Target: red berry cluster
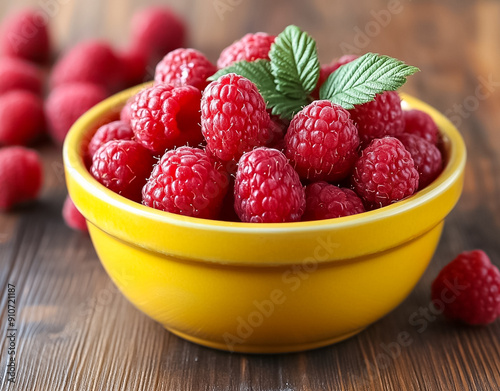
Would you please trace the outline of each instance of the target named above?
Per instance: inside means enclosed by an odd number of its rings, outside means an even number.
[[[242,222],[286,222],[325,219],[352,215],[391,204],[408,197],[434,180],[442,169],[442,157],[437,145],[439,133],[431,117],[417,110],[402,111],[399,95],[391,91],[377,95],[373,101],[348,110],[327,100],[316,100],[304,107],[288,123],[269,114],[264,99],[253,82],[237,74],[229,73],[208,84],[206,80],[218,69],[200,52],[193,49],[176,49],[165,56],[157,65],[154,84],[131,98],[122,111],[121,120],[99,129],[89,144],[88,156],[92,175],[111,190],[151,207],[183,215],[219,219],[229,217],[227,202]],[[217,64],[221,67],[243,60],[267,59],[275,37],[262,33],[247,35],[223,50]],[[323,68],[318,86],[340,66],[354,60],[357,56],[347,56]]]
[[[127,47],[118,50],[106,41],[85,40],[66,51],[56,61],[51,71],[45,100],[45,89],[44,71],[50,64],[52,53],[52,45],[49,29],[50,16],[42,10],[26,9],[8,16],[0,25],[0,148],[0,175],[3,184],[0,188],[0,210],[7,210],[19,203],[37,198],[42,184],[42,170],[41,159],[35,150],[25,148],[48,134],[53,141],[60,145],[73,124],[83,113],[116,91],[152,79],[153,75],[147,72],[164,56],[185,44],[185,24],[170,9],[162,7],[151,7],[135,14],[131,22],[131,40]],[[135,136],[128,124],[111,124],[97,134],[88,151],[92,156],[103,142],[117,139],[131,139]],[[83,218],[68,197],[63,210],[63,216],[70,227],[86,230]],[[120,151],[127,150],[130,155],[138,154],[137,159],[146,154],[151,159],[149,152],[143,148],[131,147],[125,142]],[[130,188],[126,194],[139,200],[142,185],[134,191],[134,182],[130,181]],[[198,76],[202,82],[216,69],[211,68]],[[20,182],[31,182],[31,186],[21,186]],[[125,180],[127,174],[120,171]],[[182,109],[187,117],[191,114]]]

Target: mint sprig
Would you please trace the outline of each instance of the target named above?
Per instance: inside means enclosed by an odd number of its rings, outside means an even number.
[[[328,77],[320,89],[320,99],[327,99],[347,109],[352,109],[356,105],[362,104],[373,100],[376,94],[386,91],[395,91],[406,82],[406,77],[411,75],[419,71],[417,67],[410,66],[401,61],[388,56],[383,56],[372,53],[368,53],[351,62],[340,67]]]
[[[290,119],[305,106],[313,101],[311,94],[316,87],[319,79],[320,67],[314,39],[294,25],[288,27],[276,37],[269,54],[270,60],[261,59],[252,62],[240,61],[220,70],[208,79],[212,81],[228,73],[235,73],[247,78],[255,83],[272,114],[278,115],[285,119]],[[319,93],[320,99],[326,99],[347,109],[351,109],[356,105],[372,101],[377,94],[398,89],[405,83],[407,77],[419,71],[416,67],[410,66],[396,59],[372,53],[368,53],[363,56],[351,62],[340,67],[333,73],[329,77],[321,87]]]
[[[285,28],[283,32],[277,36],[274,43],[271,48],[269,55],[271,62],[271,71],[275,78],[276,85],[276,89],[284,95],[290,98],[299,101],[307,101],[309,94],[313,91],[317,84],[319,77],[320,66],[316,49],[316,43],[313,38],[296,26],[292,25]]]

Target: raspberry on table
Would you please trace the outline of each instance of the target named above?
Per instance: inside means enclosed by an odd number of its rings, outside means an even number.
[[[397,92],[393,91],[387,91],[383,93],[376,95],[374,100],[357,106],[353,109],[349,110],[351,114],[351,117],[358,130],[360,139],[362,145],[367,146],[372,139],[387,136],[396,136],[404,132],[404,119],[401,107],[401,100]]]
[[[71,83],[89,83],[101,86],[111,93],[120,89],[123,82],[123,76],[121,64],[116,54],[111,46],[106,42],[96,40],[82,41],[73,47],[60,58],[54,66],[51,76],[51,84],[52,88]]]
[[[169,52],[178,48],[185,46],[186,29],[184,23],[173,11],[166,7],[156,6],[151,6],[134,14],[131,23],[131,31],[132,39],[131,50],[140,52],[149,65],[156,64]]]
[[[419,174],[419,189],[422,189],[429,185],[441,173],[443,165],[442,156],[440,150],[432,143],[423,138],[413,134],[403,133],[397,137],[403,144],[410,153],[414,161],[417,170]]]
[[[124,87],[131,87],[145,82],[152,79],[154,75],[148,74],[148,59],[140,50],[124,50],[116,54],[120,63],[120,67],[122,71],[122,76]]]
[[[361,156],[355,163],[352,178],[352,182],[355,192],[363,199],[365,206],[369,209],[374,209],[382,207],[403,199],[413,194],[418,188],[419,175],[415,167],[413,159],[402,143],[397,139],[393,137],[385,137],[380,139],[376,139],[371,142],[368,147],[363,150]]]
[[[41,159],[38,153],[34,150],[23,147],[16,146],[12,147],[0,148],[0,210],[5,211],[9,210],[16,205],[24,202],[33,200],[38,197],[43,181],[43,169]]]
[[[76,207],[68,194],[63,205],[62,214],[64,220],[67,226],[71,227],[70,228],[84,232],[88,232],[88,229],[85,217],[84,217]]]
[[[157,64],[155,74],[155,82],[170,84],[177,87],[181,86],[190,85],[202,90],[208,85],[207,78],[213,75],[218,69],[202,53],[197,50],[189,48],[180,48],[169,53]]]
[[[133,100],[130,111],[131,117],[131,125],[137,141],[156,154],[162,154],[168,149],[188,144],[194,146],[199,144],[203,139],[200,126],[200,108],[201,92],[196,87],[190,86],[175,87],[167,84],[159,84],[138,92]]]
[[[423,138],[435,145],[439,142],[439,132],[438,128],[436,124],[430,115],[422,111],[418,110],[406,110],[402,112],[405,124],[404,133],[414,134]]]
[[[53,140],[58,143],[62,144],[70,128],[79,117],[92,107],[106,98],[107,94],[103,88],[95,84],[81,83],[63,84],[51,91],[45,103],[45,112],[49,132]]]
[[[305,189],[306,201],[306,208],[302,220],[307,221],[335,218],[352,215],[365,212],[365,209],[362,200],[357,196],[355,192],[350,189],[338,187],[323,181],[308,184]]]
[[[459,320],[472,325],[484,325],[494,322],[500,315],[500,271],[491,261],[485,252],[481,250],[460,253],[456,258],[442,269],[432,284],[431,295],[434,305],[438,310],[442,310],[446,317]]]
[[[202,132],[207,144],[206,148],[217,158],[224,162],[237,161],[246,152],[256,147],[265,145],[269,138],[270,117],[266,109],[266,105],[255,84],[241,76],[231,73],[220,77],[217,81],[210,83],[204,92],[201,102],[201,122]]]
[[[341,180],[350,174],[351,169],[358,156],[357,151],[359,144],[358,132],[350,118],[349,112],[340,106],[326,100],[320,100],[311,103],[293,117],[285,137],[286,151],[286,156],[290,159],[291,163],[303,179],[333,181]]]
[[[205,151],[197,148],[187,147],[181,147],[174,150],[167,151],[155,167],[142,192],[144,205],[157,209],[182,215],[202,218],[213,219],[217,217],[221,208],[224,197],[227,191],[229,181],[227,175],[218,164],[211,161]]]
[[[88,148],[88,154],[91,158],[99,148],[102,145],[109,141],[114,140],[130,140],[135,136],[129,123],[122,121],[114,121],[104,125],[99,128],[93,136],[89,143]]]
[[[93,177],[107,188],[129,199],[140,203],[142,198],[141,192],[143,187],[153,168],[155,160],[150,151],[135,141],[131,140],[111,140],[102,145],[95,153],[92,158],[92,164],[90,170]]]
[[[18,90],[14,90],[0,96],[0,145],[28,145],[38,137],[44,133],[45,127],[45,120],[43,102],[40,97],[28,91]]]
[[[222,51],[218,60],[217,63],[218,68],[222,69],[230,65],[235,62],[245,60],[250,62],[259,59],[269,59],[269,52],[275,40],[275,36],[270,35],[266,33],[258,32],[260,33],[251,33],[247,34],[239,40],[233,43]]]
[[[236,175],[234,191],[235,199],[235,209],[239,217],[243,222],[262,223],[272,223],[300,221],[306,207],[305,192],[297,173],[289,163],[285,155],[279,151],[264,147],[260,147],[244,154],[238,164],[238,169]]]
[[[20,58],[31,62],[40,63],[44,63],[50,58],[51,46],[48,28],[48,18],[41,12],[37,10],[27,8],[11,15],[4,20],[0,32],[0,53],[6,56]]]
[[[22,59],[14,58],[4,57],[0,59],[0,95],[13,90],[22,90],[29,91],[37,95],[42,95],[43,77],[41,70],[31,63]]]

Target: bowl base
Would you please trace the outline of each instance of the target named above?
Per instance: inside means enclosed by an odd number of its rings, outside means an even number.
[[[214,341],[198,338],[170,328],[165,328],[170,332],[175,335],[190,342],[214,349],[225,351],[242,353],[263,354],[289,353],[293,352],[297,352],[315,349],[323,347],[343,341],[363,331],[367,327],[362,327],[351,332],[329,339],[307,343],[280,345],[259,345],[243,344],[231,346],[231,347],[226,344]]]

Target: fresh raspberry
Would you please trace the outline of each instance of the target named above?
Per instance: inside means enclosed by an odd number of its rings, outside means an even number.
[[[351,62],[355,60],[360,56],[357,55],[350,54],[348,55],[344,55],[338,59],[333,61],[329,64],[321,66],[320,70],[320,74],[318,84],[320,86],[327,80],[330,75],[334,72],[341,66]]]
[[[88,110],[107,97],[106,91],[98,85],[81,83],[66,84],[54,89],[49,95],[45,104],[45,111],[49,133],[56,142],[62,144],[66,135],[71,127],[78,118]]]
[[[99,148],[104,144],[109,141],[114,140],[130,140],[135,136],[129,123],[121,121],[114,121],[100,127],[96,132],[89,143],[88,148],[88,154],[91,158]]]
[[[40,96],[42,93],[43,80],[41,71],[35,66],[29,62],[15,58],[4,57],[0,59],[0,95],[13,90],[22,90],[29,91]]]
[[[159,84],[143,90],[136,95],[131,106],[131,125],[137,141],[155,153],[161,154],[167,149],[188,144],[196,145],[203,140],[200,127],[200,105],[201,93],[197,88],[190,86],[175,87],[165,84]]]
[[[45,128],[45,121],[43,103],[40,97],[28,91],[19,90],[15,90],[0,96],[0,145],[26,145],[33,141],[42,134]]]
[[[135,97],[131,97],[126,103],[123,107],[120,112],[120,120],[124,122],[130,123],[131,121],[131,106],[133,102]]]
[[[177,87],[186,85],[190,85],[202,90],[208,85],[207,78],[215,73],[217,69],[202,53],[194,49],[189,49],[180,48],[168,53],[157,65],[155,73],[155,82],[170,84]]]
[[[43,172],[41,159],[36,151],[22,147],[7,147],[0,149],[0,210],[5,211],[10,209],[14,206],[23,202],[33,200],[37,198],[41,188],[43,179]]]
[[[415,134],[425,139],[435,145],[438,143],[439,137],[439,131],[437,126],[431,116],[424,112],[419,110],[403,110],[403,116],[405,123],[404,133]]]
[[[291,222],[300,220],[304,212],[306,204],[305,197],[305,192],[297,173],[289,163],[285,155],[277,150],[264,147],[260,147],[244,154],[238,164],[238,169],[236,175],[234,192],[235,196],[235,209],[239,217],[243,222],[264,223]]]
[[[410,153],[414,161],[417,170],[419,174],[419,189],[422,189],[431,183],[441,173],[443,164],[441,153],[435,145],[419,136],[412,134],[404,133],[398,136],[398,138]]]
[[[456,258],[442,269],[432,284],[431,295],[434,306],[439,310],[443,311],[444,315],[452,319],[457,319],[472,325],[484,325],[494,322],[500,315],[500,271],[490,260],[486,253],[481,250],[460,253]]]
[[[253,34],[251,33],[247,34],[239,40],[224,49],[221,53],[217,63],[218,68],[224,68],[235,62],[245,60],[250,62],[259,59],[269,59],[269,52],[275,40],[275,36],[260,32]]]
[[[384,136],[396,136],[400,134],[404,131],[404,120],[401,105],[401,101],[397,92],[391,91],[387,91],[377,95],[373,101],[358,106],[350,110],[351,117],[358,129],[361,143],[366,146],[373,138],[380,138]]]
[[[114,51],[108,43],[100,41],[91,40],[79,43],[63,55],[54,66],[51,77],[51,86],[54,88],[64,84],[77,83],[86,83],[95,84],[103,87],[110,93],[114,92],[120,88],[123,80],[123,74],[120,62]]]
[[[48,21],[45,15],[37,10],[33,9],[26,9],[13,14],[4,20],[0,32],[0,52],[7,56],[21,58],[28,61],[40,63],[44,63],[49,59],[51,48],[48,30]]]
[[[213,82],[205,89],[201,103],[201,121],[202,131],[207,143],[207,149],[216,157],[224,162],[237,161],[246,152],[256,147],[265,145],[269,138],[270,117],[266,110],[265,102],[255,85],[250,80],[230,72]]]
[[[145,148],[140,144],[132,140],[113,140],[107,142],[99,148],[93,156],[92,161],[92,165],[90,171],[93,177],[107,188],[129,199],[137,202],[141,202],[141,191],[152,170],[155,160],[150,151]]]
[[[119,59],[123,82],[124,87],[131,87],[145,82],[152,79],[152,75],[147,75],[148,65],[147,59],[143,53],[137,50],[130,50],[117,53],[118,59]]]
[[[62,215],[65,222],[70,228],[84,232],[88,232],[88,229],[85,217],[84,217],[76,207],[73,202],[69,195],[68,195],[65,200],[62,211]]]
[[[151,175],[143,190],[143,204],[160,210],[188,216],[213,219],[218,216],[228,185],[228,178],[209,158],[203,150],[190,147],[181,147],[175,150],[170,150],[163,155],[159,163],[155,166]]]
[[[268,140],[266,142],[265,146],[276,149],[280,150],[281,147],[284,152],[285,150],[285,144],[284,140],[285,134],[287,129],[282,122],[271,117],[271,120],[269,124],[268,136]]]
[[[286,149],[286,154],[301,177],[305,179],[332,181],[340,180],[348,176],[354,163],[358,157],[357,150],[359,143],[358,131],[351,120],[349,112],[340,106],[326,100],[312,102],[295,115],[291,122],[285,137]]]
[[[152,6],[136,13],[131,22],[132,43],[131,48],[142,53],[144,57],[148,60],[148,64],[155,64],[169,52],[185,45],[186,28],[183,21],[169,9],[165,7]]]
[[[417,190],[419,177],[413,160],[411,155],[400,141],[392,137],[385,137],[380,139],[376,139],[371,142],[368,147],[363,150],[361,156],[355,164],[352,179],[352,183],[356,192],[363,200],[367,208],[374,209],[388,205],[411,195]]]
[[[306,186],[305,190],[306,198],[306,209],[302,219],[305,220],[318,220],[342,217],[361,213],[365,211],[362,200],[358,197],[354,191],[346,188],[341,188],[326,182],[316,182]]]

